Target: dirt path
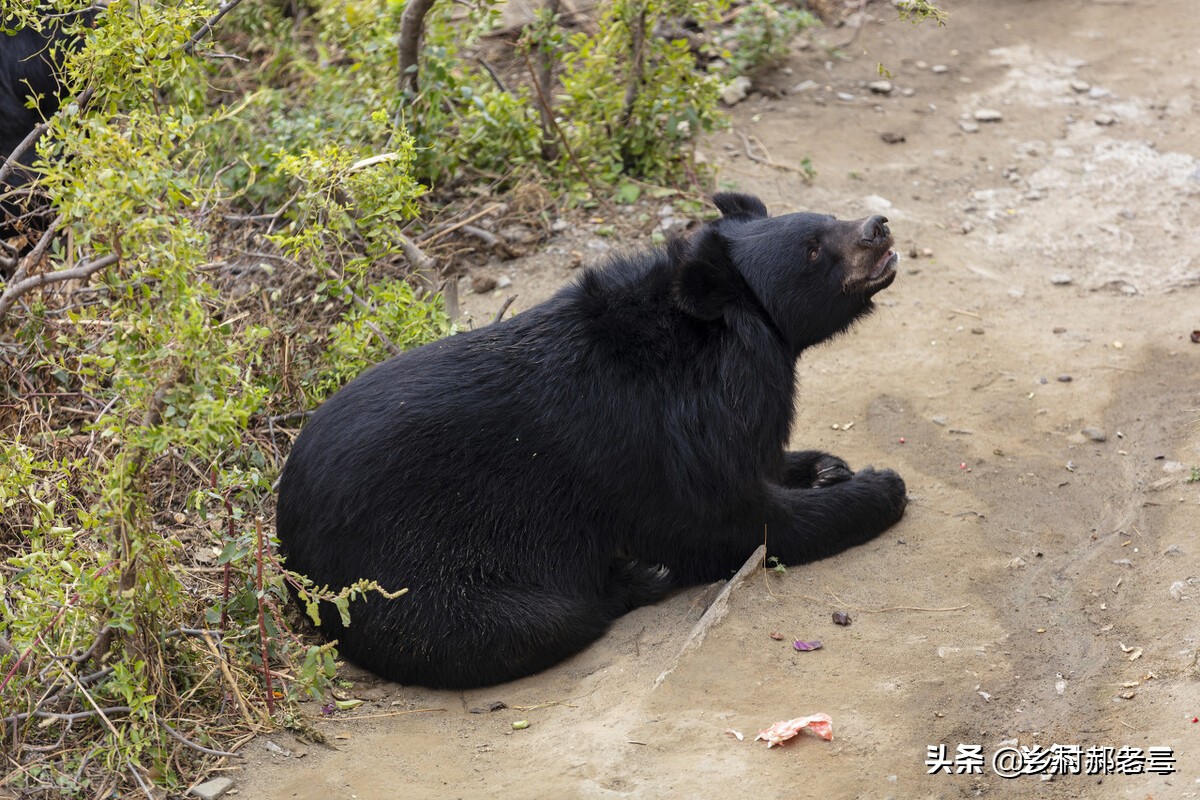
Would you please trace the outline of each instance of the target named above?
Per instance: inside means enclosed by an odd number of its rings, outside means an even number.
[[[766,82],[793,92],[771,100],[756,94],[734,110],[734,129],[702,145],[726,185],[760,193],[773,212],[821,209],[847,218],[885,212],[908,258],[874,318],[846,337],[807,355],[800,365],[802,400],[793,445],[829,449],[856,466],[889,465],[904,474],[914,501],[904,521],[875,542],[816,565],[752,577],[733,596],[730,613],[657,689],[655,684],[713,595],[701,587],[624,617],[605,639],[569,662],[534,678],[462,695],[360,680],[352,693],[369,701],[360,714],[445,709],[399,716],[317,722],[332,746],[299,745],[284,734],[272,738],[299,759],[249,745],[250,767],[235,775],[242,796],[255,798],[586,797],[963,797],[1184,798],[1200,792],[1200,483],[1186,483],[1190,467],[1200,464],[1200,349],[1187,335],[1200,326],[1200,48],[1192,0],[945,2],[953,15],[948,29],[909,28],[881,5],[847,60],[831,60],[818,48],[803,50]],[[998,778],[986,762],[1011,739],[1022,746],[1173,747],[1177,773]],[[507,266],[514,288],[464,299],[467,312],[486,320],[512,290],[521,294],[517,309],[543,298],[570,275],[562,243],[552,242],[547,255]],[[808,737],[770,752],[749,739],[772,722],[820,711],[834,718],[833,742]],[[983,774],[927,775],[928,746],[981,745]],[[819,174],[813,183],[746,158],[738,131],[758,138],[778,163],[812,162]],[[879,61],[893,72],[891,94],[869,92]],[[829,613],[840,608],[855,618],[850,628],[833,626]],[[797,638],[823,640],[817,652],[794,652]],[[1000,112],[999,122],[975,121],[982,108]],[[510,709],[471,714],[494,700]],[[840,29],[824,34],[833,43],[850,38]]]

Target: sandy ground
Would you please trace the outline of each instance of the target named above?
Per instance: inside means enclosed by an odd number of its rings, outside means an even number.
[[[893,467],[905,477],[913,500],[904,521],[875,541],[827,561],[779,574],[759,571],[733,593],[728,617],[655,688],[715,591],[701,586],[627,616],[590,650],[544,674],[478,692],[438,692],[383,683],[349,669],[362,716],[315,722],[330,745],[302,744],[285,734],[248,745],[248,766],[233,773],[241,796],[256,798],[689,797],[923,797],[1185,798],[1200,792],[1200,484],[1186,481],[1200,457],[1200,347],[1188,338],[1200,325],[1200,48],[1193,0],[948,2],[949,28],[909,27],[880,5],[845,60],[811,46],[761,83],[786,90],[774,99],[757,93],[733,110],[734,127],[701,145],[727,186],[759,193],[775,213],[806,209],[853,217],[885,212],[907,258],[875,315],[846,337],[805,355],[798,370],[802,398],[792,446],[828,448],[853,464]],[[988,765],[994,751],[1015,745],[1174,749],[1176,773],[998,777]],[[466,311],[484,320],[515,290],[518,309],[543,298],[572,274],[554,239],[540,256],[495,267],[514,281],[513,289],[463,297]],[[803,736],[781,749],[750,742],[760,728],[815,711],[833,716],[833,742]],[[959,745],[981,745],[982,774],[927,774],[928,747],[945,744],[952,763]],[[815,181],[747,158],[738,132],[757,138],[781,165],[812,159]],[[890,95],[869,92],[880,61],[893,73]],[[820,639],[823,650],[796,653],[793,639]],[[980,108],[1001,112],[997,123],[971,119]],[[851,627],[832,625],[834,610],[849,611]],[[832,44],[850,38],[842,28],[822,34]],[[498,700],[510,708],[470,714]]]

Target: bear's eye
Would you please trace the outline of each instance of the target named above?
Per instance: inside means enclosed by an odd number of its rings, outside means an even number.
[[[807,255],[807,259],[810,263],[815,261],[819,258],[821,253],[819,244],[813,244],[808,247]]]

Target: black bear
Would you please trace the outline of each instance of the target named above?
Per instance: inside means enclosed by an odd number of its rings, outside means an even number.
[[[63,90],[59,77],[66,51],[80,46],[81,38],[66,32],[79,24],[93,25],[98,13],[98,9],[89,9],[44,19],[42,30],[24,26],[9,35],[1,30],[15,24],[13,19],[0,15],[0,168],[5,165],[10,155],[33,130],[36,126],[58,110]],[[25,167],[33,163],[36,152],[31,146],[23,152],[8,176],[0,184],[0,196],[24,184],[31,178]],[[24,205],[11,197],[0,201],[0,239],[15,233],[15,221],[25,213]]]
[[[544,302],[508,320],[431,343],[377,365],[341,389],[311,417],[296,441],[280,480],[277,531],[287,566],[333,588],[366,578],[408,593],[392,601],[376,595],[351,605],[351,625],[343,628],[336,613],[322,613],[322,628],[348,658],[386,678],[434,687],[475,688],[532,674],[581,650],[603,634],[615,618],[683,586],[730,576],[766,538],[769,553],[790,565],[817,560],[871,539],[901,519],[906,504],[905,483],[891,470],[852,472],[841,459],[818,451],[786,451],[793,414],[795,364],[802,350],[833,337],[872,309],[872,296],[894,281],[897,259],[885,217],[846,221],[804,212],[771,218],[758,197],[723,192],[713,199],[724,216],[654,252],[614,257]]]

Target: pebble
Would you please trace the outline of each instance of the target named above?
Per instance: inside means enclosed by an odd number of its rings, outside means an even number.
[[[1058,382],[1068,383],[1073,381],[1073,376],[1066,374],[1062,374],[1057,377]]]
[[[1107,440],[1106,433],[1100,428],[1092,426],[1082,428],[1081,433],[1090,440],[1094,442],[1103,442]]]
[[[915,93],[915,89],[910,87],[906,87],[901,90],[901,94],[906,97],[912,97]]]
[[[551,231],[557,233],[563,232],[569,228],[571,224],[566,220],[561,218],[554,221],[551,225]]]
[[[1061,334],[1066,332],[1068,328],[1061,326],[1056,326],[1051,330],[1055,334]]]
[[[1095,124],[1101,126],[1112,126],[1116,121],[1112,114],[1103,113],[1096,116],[1094,119]]]
[[[1089,98],[1094,99],[1102,99],[1112,96],[1112,92],[1109,90],[1093,86],[1088,91]]]
[[[936,416],[931,418],[931,422],[940,426],[946,426],[948,419],[944,416]]]
[[[867,84],[867,88],[873,93],[885,95],[889,94],[893,91],[894,87],[891,81],[885,80],[876,80]]]
[[[971,333],[977,335],[983,335],[985,332],[985,328],[977,326],[972,328],[971,329]]]
[[[970,233],[974,230],[975,226],[972,222],[968,220],[963,222],[961,226],[961,231],[964,235]]]
[[[496,282],[496,288],[503,289],[507,288],[512,286],[513,282],[511,278],[507,276],[503,276]]]
[[[974,122],[964,121],[959,123],[959,127],[966,133],[976,133],[980,130],[980,126]]]
[[[835,95],[839,100],[846,101],[853,101],[855,98],[853,94],[843,92],[839,92]]]
[[[798,94],[816,89],[818,85],[814,80],[805,80],[793,86],[790,90],[790,94]]]
[[[727,105],[733,106],[746,99],[753,84],[751,80],[745,76],[738,76],[732,81],[721,88],[720,93],[722,101]]]
[[[215,800],[220,797],[233,787],[234,783],[231,779],[224,777],[218,777],[194,786],[188,793],[202,800]]]
[[[914,65],[918,69],[924,70],[929,67],[928,63],[922,60],[917,60]]]
[[[976,121],[983,122],[1000,122],[1003,118],[1002,113],[995,109],[983,108],[975,111],[973,116]]]
[[[880,214],[892,209],[893,205],[890,201],[878,195],[871,194],[863,198],[862,203],[865,209],[873,213]]]
[[[949,67],[943,64],[935,64],[930,68],[933,73],[937,74],[941,74],[945,73],[949,71]]]
[[[1057,274],[1050,276],[1049,280],[1054,285],[1070,285],[1073,281],[1072,275],[1064,274]]]
[[[470,280],[470,287],[473,292],[479,294],[484,294],[494,290],[497,286],[497,280],[491,276],[480,274],[472,276]]]
[[[1091,85],[1085,81],[1077,79],[1070,80],[1070,88],[1077,93],[1082,93],[1087,92],[1091,89]]]

